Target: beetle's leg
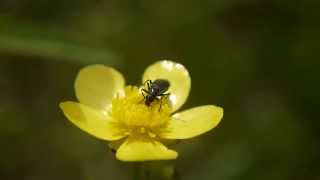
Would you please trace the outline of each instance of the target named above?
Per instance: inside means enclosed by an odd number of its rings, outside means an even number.
[[[143,95],[145,94],[143,93],[149,94],[149,90],[148,92],[147,90],[143,88],[141,90]]]
[[[160,106],[158,110],[160,112],[162,105],[162,99],[158,99],[160,102]]]
[[[161,93],[163,94],[159,94],[159,96],[169,96],[171,94],[169,93]]]
[[[151,85],[152,81],[150,79],[147,83],[148,89],[150,90],[151,89]]]
[[[151,80],[147,80],[142,84],[145,85],[147,83],[153,82]]]
[[[150,80],[146,80],[143,84],[144,88],[147,83],[147,86],[150,90],[151,85],[149,85],[153,82]]]
[[[141,93],[143,96],[145,100],[146,97],[144,93],[144,91],[142,91]],[[144,89],[143,88],[143,90],[144,90]]]
[[[145,86],[145,84],[150,80],[147,80],[143,82],[143,86]]]
[[[168,98],[170,95],[170,93],[161,93],[163,94],[159,94],[158,96],[162,96]]]
[[[139,103],[142,103],[146,99],[146,96],[147,96],[146,94],[149,94],[149,91],[146,90],[146,89],[143,88],[141,89],[141,93],[143,95],[144,98]],[[145,93],[147,93],[145,94]]]
[[[160,96],[164,98],[168,98],[170,95],[170,93],[164,93],[157,95]],[[162,99],[158,99],[160,100],[160,105],[159,112],[160,112],[162,105]]]

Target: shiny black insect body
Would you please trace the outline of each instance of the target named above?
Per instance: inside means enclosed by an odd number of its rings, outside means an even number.
[[[168,89],[170,85],[169,81],[164,79],[157,79],[153,81],[152,80],[148,80],[144,82],[144,85],[147,85],[147,89],[143,88],[142,89],[142,95],[144,96],[145,104],[145,105],[150,106],[151,103],[155,100],[161,100],[162,97],[167,97],[171,94],[169,93],[165,93]],[[161,105],[160,103],[160,107],[161,109]]]

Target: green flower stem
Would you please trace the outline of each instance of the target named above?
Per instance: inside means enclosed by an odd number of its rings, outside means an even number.
[[[162,162],[138,162],[140,163],[135,163],[134,168],[134,175],[133,173],[134,178],[132,179],[137,180],[178,180],[180,179],[176,170],[174,166],[173,165]]]
[[[144,169],[143,167],[143,163],[139,162],[134,164],[133,180],[144,180],[143,173]]]

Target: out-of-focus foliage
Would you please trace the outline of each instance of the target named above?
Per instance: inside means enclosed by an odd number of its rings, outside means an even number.
[[[131,179],[135,174],[135,164],[116,161],[105,143],[90,136],[76,128],[64,118],[58,107],[59,102],[73,97],[73,82],[78,69],[86,64],[100,63],[113,66],[125,74],[130,84],[141,84],[141,74],[146,66],[159,59],[171,59],[182,63],[189,69],[192,79],[192,88],[190,97],[183,109],[203,104],[216,104],[225,108],[225,116],[221,123],[215,130],[201,137],[173,145],[180,153],[180,158],[174,161],[149,164],[152,178],[156,179],[162,172],[159,167],[166,167],[164,174],[174,174],[175,179],[189,180],[194,179],[211,180],[257,179],[261,180],[280,179],[320,179],[319,152],[320,123],[318,115],[320,105],[319,52],[319,2],[314,0],[296,1],[257,0],[205,1],[180,0],[172,1],[131,1],[37,0],[1,0],[0,5],[0,140],[1,147],[0,179],[23,179],[27,180],[60,179]]]

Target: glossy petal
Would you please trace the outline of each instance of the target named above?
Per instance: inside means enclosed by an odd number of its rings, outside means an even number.
[[[106,109],[109,104],[110,104],[112,99],[119,90],[124,89],[125,81],[122,75],[116,70],[110,67],[102,65],[90,65],[80,70],[75,81],[75,89],[76,95],[80,103],[88,105],[97,109]]]
[[[60,103],[60,108],[63,110],[64,114],[70,121],[81,129],[90,134],[97,137],[102,139],[111,141],[112,140],[116,140],[120,139],[124,137],[124,134],[121,129],[117,129],[119,128],[112,122],[111,121],[111,117],[105,113],[101,112],[103,111],[98,111],[88,106],[78,103],[69,101],[67,102]]]
[[[170,84],[168,91],[170,93],[170,97],[169,98],[171,102],[173,107],[173,111],[174,111],[181,107],[185,102],[189,94],[191,86],[191,80],[188,72],[186,68],[182,65],[181,64],[166,60],[164,60],[155,63],[149,66],[145,71],[143,77],[143,82],[147,81],[145,80],[165,79],[169,80]]]
[[[223,116],[223,109],[219,107],[211,105],[206,105],[208,106],[203,106],[197,107],[178,113],[174,114],[166,129],[162,132],[161,132],[159,136],[166,139],[185,139],[194,137],[204,133],[214,128],[219,123]]]
[[[178,155],[175,151],[169,149],[159,142],[153,139],[145,137],[129,137],[119,148],[117,151],[116,155],[117,159],[118,159],[122,161],[140,161],[157,160],[161,160],[176,159]]]

